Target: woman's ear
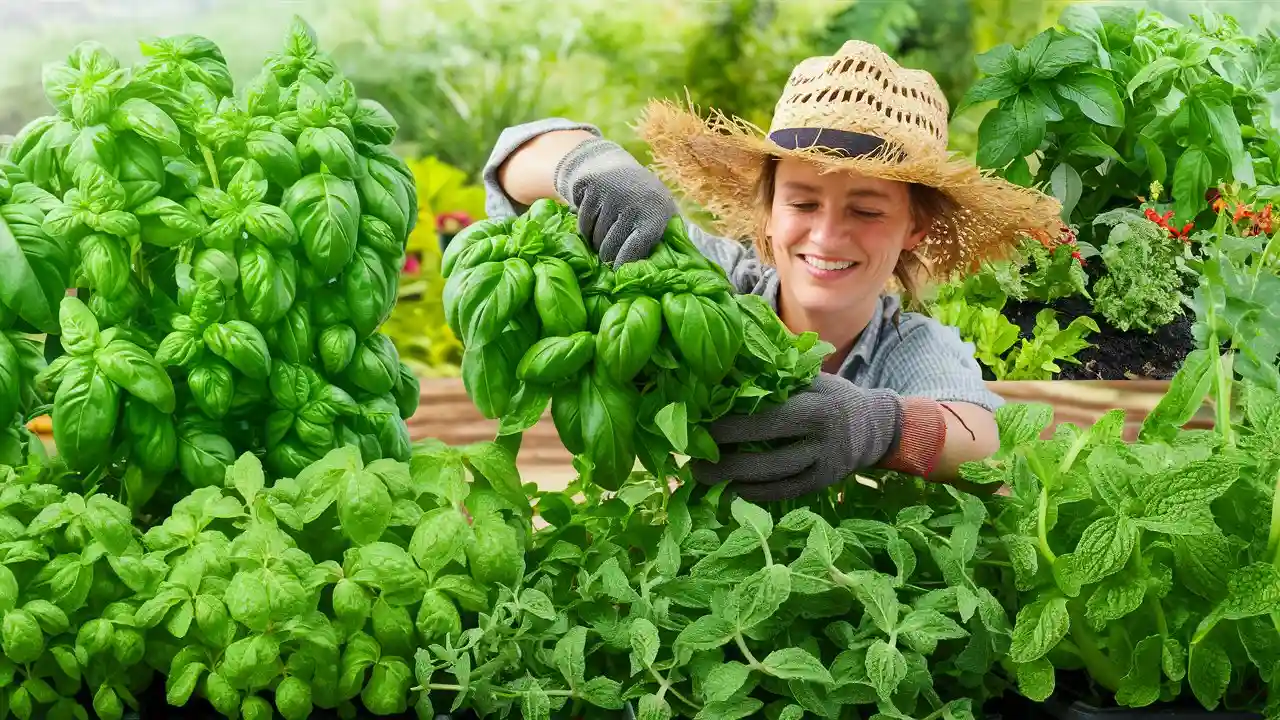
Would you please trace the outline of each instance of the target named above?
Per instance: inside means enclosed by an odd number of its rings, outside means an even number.
[[[916,249],[924,240],[928,235],[930,227],[928,224],[918,223],[913,222],[911,231],[904,243],[904,250],[910,251]]]

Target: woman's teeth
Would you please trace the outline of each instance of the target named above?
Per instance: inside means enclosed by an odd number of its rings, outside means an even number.
[[[858,264],[852,261],[830,261],[808,256],[801,256],[804,261],[812,266],[820,269],[833,271],[846,269]]]

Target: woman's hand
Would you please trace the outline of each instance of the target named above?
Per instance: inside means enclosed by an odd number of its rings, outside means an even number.
[[[856,471],[878,466],[947,482],[934,474],[940,461],[947,457],[947,411],[931,399],[903,397],[893,391],[862,388],[838,376],[822,372],[811,388],[793,396],[781,405],[753,415],[729,415],[711,424],[709,431],[721,448],[720,463],[694,460],[691,466],[696,479],[709,485],[729,480],[733,491],[745,499],[758,502],[789,499],[812,493],[840,482]],[[767,442],[775,446],[769,451],[737,450],[735,444]]]
[[[602,138],[592,138],[581,143],[568,152],[556,167],[554,184],[558,195],[567,201],[577,213],[580,233],[591,242],[602,260],[615,266],[648,257],[665,232],[668,223],[678,212],[673,196],[661,180],[618,144]]]

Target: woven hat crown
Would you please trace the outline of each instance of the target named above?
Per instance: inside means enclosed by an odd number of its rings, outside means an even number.
[[[903,68],[877,47],[862,41],[848,41],[832,56],[807,58],[794,68],[775,108],[769,134],[800,129],[829,130],[873,136],[909,156],[947,155],[949,105],[935,79],[928,72]]]

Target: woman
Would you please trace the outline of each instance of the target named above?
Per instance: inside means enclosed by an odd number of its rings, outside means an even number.
[[[901,68],[875,46],[850,41],[834,56],[807,59],[795,68],[776,106],[768,137],[718,115],[709,121],[667,103],[652,103],[639,131],[652,148],[658,172],[719,218],[723,233],[715,236],[690,225],[690,237],[703,253],[724,268],[739,291],[763,295],[793,332],[813,331],[837,348],[811,389],[770,410],[751,416],[729,416],[709,429],[722,450],[720,463],[696,462],[693,474],[704,483],[730,480],[735,493],[756,501],[793,498],[839,482],[857,470],[874,467],[898,470],[942,482],[956,482],[960,463],[983,458],[999,448],[993,412],[1003,401],[987,389],[970,345],[956,331],[920,314],[900,311],[900,299],[885,289],[892,276],[910,293],[923,255],[942,275],[1008,251],[1021,232],[1058,234],[1059,204],[1043,194],[984,176],[973,166],[947,156],[947,103],[932,75]],[[503,132],[483,173],[489,214],[498,218],[521,212],[537,199],[551,197],[569,203],[579,214],[580,229],[607,262],[618,264],[646,257],[678,210],[674,198],[660,178],[589,124],[552,118],[510,128]],[[734,452],[734,443],[775,440],[773,452]],[[753,238],[751,250],[728,238]]]

